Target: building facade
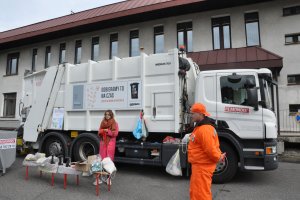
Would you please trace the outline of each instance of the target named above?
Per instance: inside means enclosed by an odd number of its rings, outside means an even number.
[[[16,128],[20,123],[19,109],[22,96],[24,74],[42,70],[48,67],[66,62],[73,63],[83,63],[89,60],[105,60],[116,56],[120,58],[139,55],[140,51],[150,54],[164,52],[185,44],[187,52],[194,56],[201,56],[203,52],[210,52],[214,63],[225,68],[235,68],[239,62],[246,63],[251,68],[265,67],[271,69],[279,85],[279,98],[281,131],[300,131],[294,116],[300,109],[300,55],[300,0],[246,1],[221,3],[217,1],[159,1],[149,1],[144,5],[136,0],[131,0],[82,12],[0,33],[0,128]],[[238,62],[229,58],[224,61],[220,61],[222,53],[229,54],[235,50],[237,59],[241,58],[237,52],[245,52],[240,55],[246,57]],[[96,17],[89,19],[87,14],[95,11],[104,12],[101,19]],[[200,59],[199,67],[205,69],[216,69],[214,64],[206,62],[204,67]],[[112,6],[119,9],[119,11],[109,11]],[[79,21],[81,15],[84,19]],[[234,63],[228,66],[228,62]]]

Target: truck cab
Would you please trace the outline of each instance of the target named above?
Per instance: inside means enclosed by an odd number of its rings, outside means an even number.
[[[277,146],[277,125],[274,105],[277,99],[275,98],[276,84],[272,82],[272,74],[270,70],[266,69],[251,70],[245,69],[238,70],[228,70],[206,71],[200,73],[197,79],[196,85],[195,102],[202,102],[207,106],[207,110],[212,114],[212,118],[216,120],[221,147],[222,151],[227,153],[227,158],[223,163],[219,163],[216,169],[214,177],[214,182],[224,182],[230,180],[235,174],[239,165],[241,170],[269,170],[276,169],[278,165],[276,148]]]

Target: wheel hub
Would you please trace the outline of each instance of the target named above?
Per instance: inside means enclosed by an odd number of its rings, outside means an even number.
[[[86,160],[88,156],[93,155],[98,152],[95,152],[95,148],[93,144],[89,142],[83,142],[85,143],[81,143],[79,147],[79,155],[82,160]]]
[[[218,163],[217,165],[214,173],[217,174],[223,173],[222,172],[226,169],[228,165],[228,161],[226,157],[224,160],[224,161]]]
[[[62,145],[58,142],[57,141],[52,143],[51,143],[49,147],[50,156],[51,155],[58,155],[62,154],[63,150]]]

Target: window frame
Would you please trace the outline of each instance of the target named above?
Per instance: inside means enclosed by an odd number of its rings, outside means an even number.
[[[34,72],[36,71],[37,57],[38,50],[39,49],[35,48],[33,49],[32,50],[32,62],[31,71]]]
[[[16,107],[17,93],[3,93],[3,118],[15,118],[16,114],[15,111],[16,113]],[[13,106],[14,113],[10,115],[7,114],[7,101],[10,100],[13,99],[14,101],[14,108]],[[8,95],[15,95],[14,98],[5,96]]]
[[[298,113],[298,110],[299,110],[300,110],[300,104],[289,104],[289,116],[292,116]],[[297,109],[297,111],[294,109],[296,108],[299,108],[299,109]],[[294,108],[292,108],[293,106]]]
[[[74,60],[74,64],[79,64],[81,63],[82,55],[82,40],[76,40],[75,43],[75,53]],[[79,56],[79,49],[80,51],[80,59]]]
[[[98,61],[100,60],[100,39],[97,35],[96,37],[92,37],[91,46],[91,60],[96,61]],[[95,55],[94,48],[95,45],[98,45],[98,53],[97,58],[98,56],[97,60],[95,59]]]
[[[287,77],[287,85],[290,86],[296,85],[300,85],[300,74],[288,74]],[[290,77],[294,77],[295,78],[295,82],[294,83],[290,82],[289,83],[289,79]]]
[[[51,46],[46,46],[45,55],[45,68],[46,68],[50,67],[51,57]]]
[[[259,17],[259,13],[257,12],[253,12],[249,13],[245,13],[244,15],[245,25],[245,27],[246,43],[247,47],[256,46],[261,46],[260,28]],[[248,42],[247,25],[249,23],[254,23],[252,22],[257,22],[258,36],[258,44],[256,45],[249,45]],[[257,16],[254,16],[255,15]]]
[[[59,55],[59,64],[62,64],[66,62],[66,43],[62,43],[60,44]],[[63,62],[62,58],[62,54],[63,50],[65,55],[64,56],[65,60]]]
[[[282,9],[283,14],[284,18],[286,16],[299,15],[300,13],[300,5],[294,5],[296,6],[292,6],[286,7]],[[288,13],[284,12],[286,11],[291,11]]]
[[[154,43],[154,47],[153,52],[154,54],[159,53],[163,53],[165,48],[164,47],[164,26],[162,25],[158,26],[155,26],[153,29]],[[163,36],[163,49],[162,47],[163,51],[161,52],[157,52],[156,46],[157,48],[156,41],[156,37],[158,36]]]
[[[193,44],[190,48],[189,46],[188,43],[189,45],[188,37],[189,39],[188,34],[189,30],[190,31],[192,32],[191,45],[193,42],[193,22],[191,21],[187,21],[189,22],[185,22],[177,23],[177,43],[178,49],[180,45],[179,42],[179,38],[178,36],[179,32],[183,32],[183,44],[185,47],[186,52],[193,52]]]
[[[14,53],[9,53],[7,56],[7,61],[6,72],[6,76],[9,76],[18,75],[18,67],[20,55],[20,53],[18,52]],[[16,59],[16,66],[15,73],[12,73],[12,63],[13,65],[12,60],[15,59]]]
[[[225,17],[221,17],[211,18],[211,28],[212,34],[213,50],[231,49],[232,47],[231,29],[231,20],[230,16],[223,16]],[[228,25],[229,27],[229,37],[230,43],[229,41],[230,47],[226,48],[224,48],[224,31],[223,27]],[[218,49],[215,48],[214,35],[214,27],[219,27],[219,38],[220,48]]]
[[[129,33],[129,57],[137,56],[140,54],[135,55],[133,55],[133,51],[132,47],[133,45],[132,43],[134,39],[138,39],[138,47],[137,52],[139,52],[140,53],[139,48],[140,44],[139,46],[140,41],[139,36],[139,30],[137,29],[133,30],[132,29]]]
[[[290,34],[285,34],[285,46],[286,45],[300,44],[300,33],[294,33]],[[292,37],[292,42],[287,42],[286,40],[288,37]]]
[[[112,44],[113,42],[117,42],[117,53],[118,51],[118,44],[119,46],[118,41],[118,33],[114,33],[110,34],[110,46],[109,59],[112,59]]]

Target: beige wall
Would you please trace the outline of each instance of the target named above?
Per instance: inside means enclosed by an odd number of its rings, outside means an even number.
[[[44,69],[45,51],[45,47],[51,45],[51,65],[57,65],[59,57],[59,47],[60,43],[66,43],[66,60],[72,64],[74,61],[75,40],[82,40],[82,62],[87,62],[91,56],[91,39],[96,36],[100,36],[100,60],[109,59],[109,35],[112,33],[118,33],[119,39],[119,57],[125,57],[129,56],[129,31],[135,29],[139,29],[140,39],[140,46],[144,48],[144,52],[148,54],[153,53],[154,42],[153,39],[153,27],[157,25],[163,25],[165,37],[165,52],[169,49],[177,47],[177,38],[176,25],[178,22],[193,21],[193,51],[197,51],[212,50],[211,18],[219,16],[231,16],[231,36],[233,48],[245,47],[246,43],[244,17],[244,12],[259,11],[260,34],[262,47],[283,57],[284,66],[280,74],[279,80],[280,96],[286,98],[280,98],[280,105],[281,109],[288,109],[288,104],[300,104],[300,86],[287,86],[287,74],[300,74],[300,58],[299,54],[300,50],[300,44],[296,45],[284,45],[285,40],[284,35],[291,33],[300,33],[300,15],[289,16],[285,17],[282,16],[282,8],[291,5],[300,5],[299,0],[281,0],[277,1],[232,8],[179,16],[123,26],[72,36],[21,47],[0,52],[0,118],[3,113],[3,93],[12,92],[17,92],[17,105],[22,94],[22,80],[25,69],[31,69],[31,56],[33,47],[38,49],[37,71]],[[20,52],[19,71],[18,76],[13,76],[5,77],[7,53]],[[17,107],[15,116],[17,116],[18,109]]]

